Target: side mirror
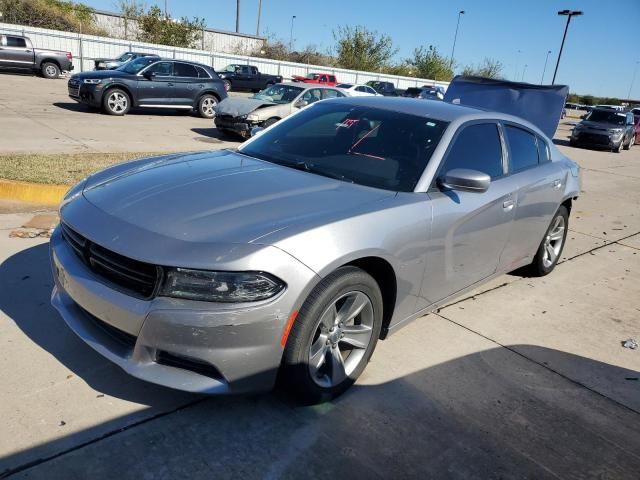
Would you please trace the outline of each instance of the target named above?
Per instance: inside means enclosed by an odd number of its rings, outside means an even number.
[[[294,106],[297,108],[302,108],[308,105],[310,103],[306,100],[301,99],[297,101]]]
[[[143,75],[147,80],[153,80],[156,76],[156,72],[145,71]]]
[[[466,191],[478,193],[482,193],[488,190],[491,181],[490,176],[477,170],[465,169],[452,169],[437,181],[439,185],[442,189]]]
[[[250,132],[250,136],[253,137],[259,134],[266,129],[263,127],[256,126],[256,127],[251,128]]]

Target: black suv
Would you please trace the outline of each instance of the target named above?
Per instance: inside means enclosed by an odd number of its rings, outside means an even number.
[[[223,82],[211,67],[192,62],[180,60],[167,60],[148,57],[143,57],[132,61],[114,70],[106,70],[80,73],[72,76],[68,83],[69,96],[78,102],[103,109],[106,113],[113,115],[124,115],[133,107],[142,107],[168,109],[195,109],[202,117],[213,118],[215,114],[214,109],[218,102],[227,97]]]

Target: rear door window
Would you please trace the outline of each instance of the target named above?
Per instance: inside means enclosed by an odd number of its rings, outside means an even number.
[[[469,169],[479,171],[488,175],[493,179],[503,176],[502,149],[497,124],[493,123],[471,124],[463,128],[455,138],[452,146],[447,154],[438,176],[442,176],[452,169]]]
[[[535,166],[539,163],[538,156],[538,150],[535,136],[527,131],[510,125],[505,125],[505,133],[507,142],[509,149],[509,170],[515,173]]]
[[[198,66],[194,67],[196,68],[198,76],[198,78],[210,78],[209,74],[208,74],[204,68]]]
[[[186,64],[187,63],[176,62],[174,68],[174,76],[181,77],[198,78],[198,73],[194,65]]]
[[[15,37],[9,36],[6,37],[7,41],[7,46],[10,47],[26,48],[26,42],[24,38]]]

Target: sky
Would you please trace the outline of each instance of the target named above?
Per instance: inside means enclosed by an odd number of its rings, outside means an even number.
[[[415,47],[433,45],[447,58],[451,53],[459,10],[463,10],[455,50],[457,70],[468,64],[477,64],[487,57],[499,60],[504,65],[503,74],[507,79],[537,83],[541,82],[547,52],[551,50],[544,78],[545,84],[551,81],[567,18],[557,15],[557,10],[583,10],[584,16],[572,17],[556,81],[568,85],[573,93],[626,98],[632,85],[631,98],[640,99],[640,45],[636,32],[640,23],[640,0],[339,0],[262,0],[261,35],[272,36],[289,43],[292,15],[296,16],[293,30],[294,48],[301,49],[311,43],[325,51],[333,44],[333,30],[340,25],[360,25],[390,36],[399,50],[397,60],[410,57]],[[204,17],[208,27],[228,31],[235,31],[236,0],[167,0],[169,13],[173,17]],[[241,0],[240,32],[255,34],[259,0]],[[116,11],[116,0],[82,0],[87,4],[99,10]],[[146,0],[146,6],[157,4],[164,9],[164,0]]]

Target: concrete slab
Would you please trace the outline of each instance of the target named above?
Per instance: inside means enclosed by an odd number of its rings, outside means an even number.
[[[381,346],[361,383],[336,402],[313,407],[297,407],[272,395],[252,398],[215,398],[129,429],[19,473],[12,478],[74,479],[79,478],[264,478],[268,479],[377,478],[562,478],[593,477],[622,479],[635,477],[640,464],[636,414],[462,328],[434,316],[413,324]],[[617,374],[617,367],[602,365],[610,374]],[[589,359],[574,357],[573,361],[590,363]]]
[[[562,264],[550,276],[512,283],[508,288],[496,290],[442,310],[441,315],[526,356],[640,413],[640,352],[621,348],[621,341],[640,334],[640,251],[619,245],[610,245]],[[583,368],[589,363],[577,363],[567,360],[572,354],[620,368],[620,375],[612,376],[607,369]],[[563,355],[558,356],[552,351],[561,351]]]

